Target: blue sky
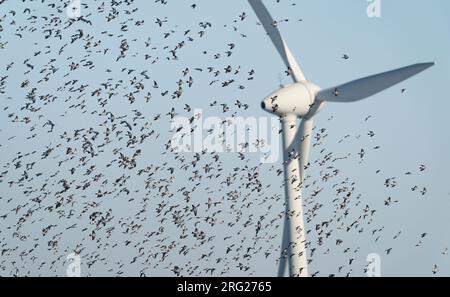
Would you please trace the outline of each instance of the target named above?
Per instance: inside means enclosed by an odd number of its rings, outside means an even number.
[[[419,62],[434,61],[437,65],[423,73],[370,99],[351,104],[330,104],[317,116],[316,129],[325,128],[327,136],[311,151],[310,186],[306,191],[307,209],[316,203],[323,204],[320,213],[308,226],[314,230],[314,225],[332,217],[335,209],[333,184],[344,181],[355,182],[354,200],[350,204],[351,215],[341,225],[333,224],[334,235],[321,246],[316,245],[318,236],[313,230],[308,236],[316,250],[310,270],[325,276],[330,274],[343,275],[351,271],[352,275],[362,275],[367,254],[380,253],[382,275],[432,275],[433,265],[439,265],[439,275],[450,275],[450,259],[441,252],[450,246],[447,213],[450,208],[450,187],[448,180],[450,141],[447,135],[449,102],[447,88],[449,82],[450,20],[446,14],[450,9],[449,1],[382,0],[382,18],[369,18],[366,14],[367,2],[363,0],[331,1],[283,1],[264,1],[275,20],[290,19],[278,26],[308,79],[324,88],[368,75]],[[21,38],[13,35],[18,26],[33,26],[22,12],[25,6],[34,8],[33,14],[47,16],[55,10],[36,2],[26,4],[7,1],[0,6],[0,15],[8,14],[0,32],[0,42],[9,42],[1,52],[0,69],[15,61],[14,71],[8,71],[7,92],[1,95],[0,162],[5,167],[18,152],[38,151],[36,169],[49,178],[49,187],[53,192],[59,189],[58,177],[68,176],[65,166],[55,179],[51,177],[64,155],[64,148],[55,151],[56,156],[42,161],[38,157],[46,147],[61,143],[59,134],[81,127],[98,127],[105,119],[89,112],[102,109],[89,98],[89,94],[108,78],[127,81],[129,77],[121,69],[125,67],[148,71],[151,79],[144,84],[154,94],[151,103],[147,105],[141,93],[135,105],[131,105],[119,95],[112,98],[107,108],[117,115],[131,115],[137,107],[148,120],[161,113],[164,120],[153,123],[153,128],[161,137],[143,145],[137,168],[166,163],[174,167],[178,165],[164,150],[164,142],[171,138],[170,125],[165,115],[173,107],[181,114],[193,116],[183,110],[184,104],[203,109],[204,116],[225,116],[219,107],[209,107],[214,100],[233,106],[236,99],[251,105],[247,111],[239,111],[244,116],[268,116],[260,107],[260,100],[277,88],[284,69],[282,62],[246,1],[199,1],[196,9],[189,8],[189,4],[171,0],[165,5],[138,0],[131,6],[140,8],[133,15],[134,20],[145,20],[145,25],[137,27],[130,22],[128,32],[121,32],[121,23],[129,18],[122,11],[118,19],[108,23],[96,11],[99,1],[82,10],[94,25],[78,23],[68,29],[55,25],[62,30],[63,39],[44,39],[39,30],[30,33],[26,27]],[[81,242],[84,246],[82,271],[86,274],[110,275],[109,269],[118,270],[116,262],[127,264],[120,270],[125,274],[137,275],[144,266],[148,275],[174,275],[170,270],[176,264],[188,269],[204,253],[214,250],[215,259],[224,254],[225,244],[251,245],[254,228],[230,227],[225,224],[209,227],[204,222],[208,234],[232,234],[230,242],[224,243],[218,235],[210,245],[200,246],[184,257],[173,252],[162,264],[128,264],[136,249],[122,244],[125,240],[140,242],[150,232],[164,226],[165,230],[159,239],[177,240],[179,230],[171,223],[158,223],[155,206],[163,200],[156,190],[145,193],[151,198],[145,216],[136,216],[144,184],[134,171],[126,171],[116,166],[105,167],[114,158],[113,148],[122,147],[124,153],[133,154],[115,137],[111,146],[88,163],[111,179],[124,175],[132,177],[127,186],[138,191],[134,201],[122,193],[103,201],[99,209],[105,213],[112,208],[115,219],[112,224],[119,230],[120,222],[142,221],[143,227],[135,234],[124,235],[117,232],[110,238],[99,231],[100,243],[91,242],[82,228],[91,228],[87,215],[80,214],[78,230],[64,230],[73,219],[60,220],[56,214],[40,210],[35,223],[27,222],[21,230],[30,240],[22,242],[12,235],[17,216],[12,215],[0,222],[2,242],[9,248],[20,247],[5,258],[6,271],[14,271],[13,259],[21,274],[64,275],[64,257]],[[254,220],[266,212],[268,204],[273,204],[270,215],[274,218],[283,210],[282,200],[271,199],[283,193],[281,179],[272,168],[281,168],[281,159],[279,163],[259,166],[260,179],[267,188],[263,193],[241,191],[243,200],[266,201],[261,205],[242,209],[244,219]],[[95,54],[90,58],[96,66],[93,70],[83,67],[69,74],[67,57],[81,63],[86,52],[80,43],[70,44],[71,37],[79,26],[95,40],[104,39],[100,48],[111,48],[108,55]],[[54,94],[59,98],[50,104],[39,103],[41,117],[31,113],[32,124],[11,122],[10,113],[25,117],[28,112],[19,110],[31,88],[19,88],[24,79],[29,79],[39,95]],[[242,69],[237,81],[247,88],[209,86],[210,78],[205,72],[198,74],[193,69],[211,66],[221,70],[229,65]],[[30,200],[23,195],[23,187],[9,187],[7,181],[19,177],[22,172],[11,170],[0,184],[0,204],[4,213]],[[186,66],[195,74],[194,88],[186,88],[182,100],[171,100],[159,95],[160,91],[174,88]],[[275,276],[277,251],[266,258],[260,251],[248,263],[253,275]],[[68,107],[78,102],[74,94],[56,89],[71,78],[89,86],[85,95],[87,112]],[[316,163],[323,157],[322,148],[336,156],[351,156],[334,164],[341,171],[334,181],[323,183],[320,178],[327,170]],[[211,196],[219,200],[226,195],[219,180],[203,180],[193,202],[203,204]],[[53,57],[57,60],[52,64],[61,69],[47,82],[36,84],[43,74],[26,75],[23,61],[28,57],[39,70]],[[233,172],[233,168],[259,165],[259,156],[251,153],[243,163],[235,154],[222,154],[224,176]],[[31,238],[39,238],[40,246],[33,255],[48,262],[58,258],[55,267],[34,265],[31,260],[20,261],[20,251],[32,243]],[[366,204],[377,211],[373,220],[364,223],[364,232],[346,232],[344,228],[361,215]],[[281,228],[267,227],[267,238],[254,244],[263,251],[275,250],[280,242]],[[190,28],[195,39],[178,52],[178,61],[167,61],[168,49],[184,38],[183,33]],[[50,224],[57,224],[50,234],[61,238],[58,250],[45,249],[48,240],[41,237],[41,228]],[[83,203],[91,201],[97,185],[83,192],[70,189],[77,200],[76,213],[81,212]],[[173,180],[173,189],[194,186],[178,169]],[[125,37],[131,45],[126,58],[116,62],[119,44]],[[235,211],[225,202],[219,220],[232,221]],[[88,269],[86,263],[97,254],[107,259],[108,264],[97,264]],[[200,22],[212,22],[202,39],[197,37]],[[247,275],[230,260],[230,275]],[[145,248],[150,253],[161,246],[154,237]],[[147,52],[153,57],[160,56],[159,61],[151,65],[141,57]],[[396,176],[397,188],[385,188],[384,181]],[[56,123],[54,134],[42,126],[49,119]],[[410,190],[414,185],[427,188],[426,196]],[[223,57],[231,42],[237,44],[232,56]],[[31,58],[35,51],[45,52],[47,45],[53,51],[49,54]],[[73,178],[76,184],[86,179],[81,169]],[[182,195],[176,194],[170,203],[183,205]],[[142,46],[149,36],[155,49],[151,50]],[[399,201],[386,208],[383,201],[389,197]],[[156,18],[169,20],[161,29],[155,24]],[[43,182],[37,178],[24,186],[37,187]],[[255,69],[255,80],[247,81],[247,72]],[[195,246],[196,240],[189,238],[180,245]],[[360,162],[357,153],[362,149],[366,149],[366,157]],[[314,189],[324,188],[316,199],[310,196]],[[244,21],[234,22],[244,10],[248,16]],[[56,54],[64,43],[70,43],[62,55]],[[215,266],[213,258],[208,262],[198,262],[205,267]],[[371,231],[382,228],[377,242]],[[427,233],[420,247],[416,247],[422,233]],[[151,89],[154,79],[159,83],[160,90]],[[343,246],[335,246],[335,239],[343,239]],[[115,34],[107,39],[101,31]],[[8,13],[12,8],[18,12],[15,17]],[[367,137],[369,131],[375,131],[375,138]],[[426,164],[427,170],[420,172],[420,164]],[[67,17],[60,12],[61,21],[67,22]],[[349,54],[350,60],[341,59],[342,54]],[[37,129],[32,133],[29,129],[34,122]],[[350,258],[356,259],[351,267],[347,265]],[[170,175],[162,172],[160,177],[170,179]],[[341,264],[347,266],[340,272],[336,271]],[[214,59],[215,53],[221,53],[221,59]],[[32,140],[26,138],[34,133],[38,134]],[[218,271],[228,265],[218,264]],[[13,18],[17,25],[8,25]],[[282,75],[284,84],[290,81]],[[400,231],[399,239],[392,239]],[[356,253],[343,252],[347,248]],[[171,32],[167,39],[162,35]]]

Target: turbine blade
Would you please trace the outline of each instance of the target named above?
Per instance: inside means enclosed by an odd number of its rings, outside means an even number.
[[[323,90],[318,93],[316,97],[318,100],[332,102],[351,102],[358,101],[376,94],[401,82],[425,70],[434,65],[434,63],[422,63],[420,64],[416,64],[390,71],[363,78],[344,84]]]
[[[303,184],[305,177],[305,168],[309,161],[310,150],[312,137],[312,133],[314,122],[312,118],[307,119],[302,119],[298,133],[299,137],[297,139],[299,146],[299,160],[300,180],[302,184],[302,190],[303,188]]]
[[[289,224],[287,220],[287,218],[284,219],[283,228],[282,241],[280,255],[280,260],[278,270],[278,277],[283,277],[286,275],[287,269],[287,265],[289,254],[289,249],[288,251],[289,245]]]
[[[292,74],[294,82],[306,81],[303,73],[292,53],[283,39],[277,27],[276,23],[273,19],[265,6],[261,0],[248,0],[251,6],[255,12],[259,20],[272,41],[284,62]]]

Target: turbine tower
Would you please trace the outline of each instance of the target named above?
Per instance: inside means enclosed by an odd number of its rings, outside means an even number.
[[[284,158],[284,171],[286,202],[286,211],[281,249],[281,253],[278,276],[285,276],[286,262],[289,262],[289,273],[291,277],[298,276],[308,276],[308,268],[302,194],[305,168],[308,164],[314,117],[324,106],[326,102],[352,102],[362,100],[397,84],[417,74],[434,65],[434,63],[426,63],[416,64],[383,73],[370,76],[337,86],[322,90],[316,85],[306,80],[302,71],[279,31],[275,22],[261,0],[248,0],[287,68],[293,80],[293,84],[283,87],[272,94],[263,101],[261,105],[263,109],[280,117],[282,123]],[[300,126],[297,130],[297,121],[300,117],[301,121]]]

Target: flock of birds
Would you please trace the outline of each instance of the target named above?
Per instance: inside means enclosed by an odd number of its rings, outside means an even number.
[[[205,151],[188,154],[175,152],[171,143],[170,121],[180,114],[189,114],[193,122],[191,95],[197,88],[204,94],[237,93],[245,99],[247,89],[258,85],[257,71],[254,67],[235,65],[233,56],[241,41],[250,37],[244,30],[256,25],[256,18],[249,18],[250,13],[243,11],[226,25],[203,19],[194,24],[178,25],[177,20],[151,13],[139,6],[148,1],[119,0],[82,2],[80,18],[70,19],[65,16],[68,0],[12,1],[0,0],[0,44],[1,64],[0,91],[2,118],[0,153],[0,275],[60,275],[65,273],[68,254],[73,253],[81,257],[83,275],[130,275],[149,276],[161,274],[179,276],[259,275],[258,262],[264,261],[275,268],[280,256],[289,257],[286,251],[280,250],[284,198],[282,164],[262,164],[251,154],[221,154]],[[361,248],[344,238],[367,235],[375,241],[390,236],[375,218],[379,210],[367,204],[355,181],[343,174],[338,165],[344,162],[363,163],[367,155],[381,148],[376,146],[338,155],[324,148],[328,137],[327,128],[315,127],[314,132],[314,155],[309,167],[321,174],[307,176],[305,198],[309,262],[329,253],[340,253],[341,264],[332,272],[311,271],[312,276],[361,274],[368,269],[359,262]],[[253,100],[213,98],[204,105],[215,113],[233,117],[260,105]],[[213,45],[211,50],[201,49],[208,41],[203,41],[218,28],[228,31],[236,40]],[[373,130],[356,135],[344,135],[334,146],[377,138]],[[399,177],[386,177],[383,187],[387,191],[400,186]],[[184,53],[187,48],[199,53],[207,65],[188,58]],[[177,5],[176,10],[196,12],[202,3]],[[399,203],[399,198],[388,196],[379,202],[387,208]],[[145,4],[161,11],[170,0],[156,0]],[[419,196],[427,196],[427,187],[413,184],[411,191]],[[415,175],[427,170],[426,165],[420,165],[404,175]],[[169,65],[179,69],[178,73],[161,73]],[[416,246],[420,246],[428,234],[420,233]],[[429,268],[433,274],[438,273],[438,265]],[[243,143],[243,149],[260,143]],[[388,248],[385,255],[393,254],[396,249]],[[342,60],[352,60],[348,54],[343,54]],[[19,51],[28,52],[28,56],[18,55]],[[275,26],[290,20],[278,20]],[[392,239],[401,238],[401,230]]]

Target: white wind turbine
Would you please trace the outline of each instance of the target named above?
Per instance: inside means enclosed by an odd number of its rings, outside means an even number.
[[[428,63],[416,64],[387,72],[370,76],[337,86],[322,90],[316,85],[306,80],[303,73],[280,33],[275,22],[261,0],[248,0],[270,38],[281,56],[295,83],[283,87],[265,99],[262,103],[262,108],[269,112],[280,116],[282,123],[284,158],[284,169],[286,200],[286,216],[284,225],[280,263],[279,267],[278,276],[284,276],[286,268],[286,262],[289,261],[289,276],[308,276],[305,230],[303,215],[302,194],[305,167],[308,163],[314,116],[328,102],[352,102],[364,99],[380,92],[417,74],[434,65],[434,63]],[[297,131],[297,118],[301,118],[301,125]],[[285,250],[288,256],[283,256]]]

